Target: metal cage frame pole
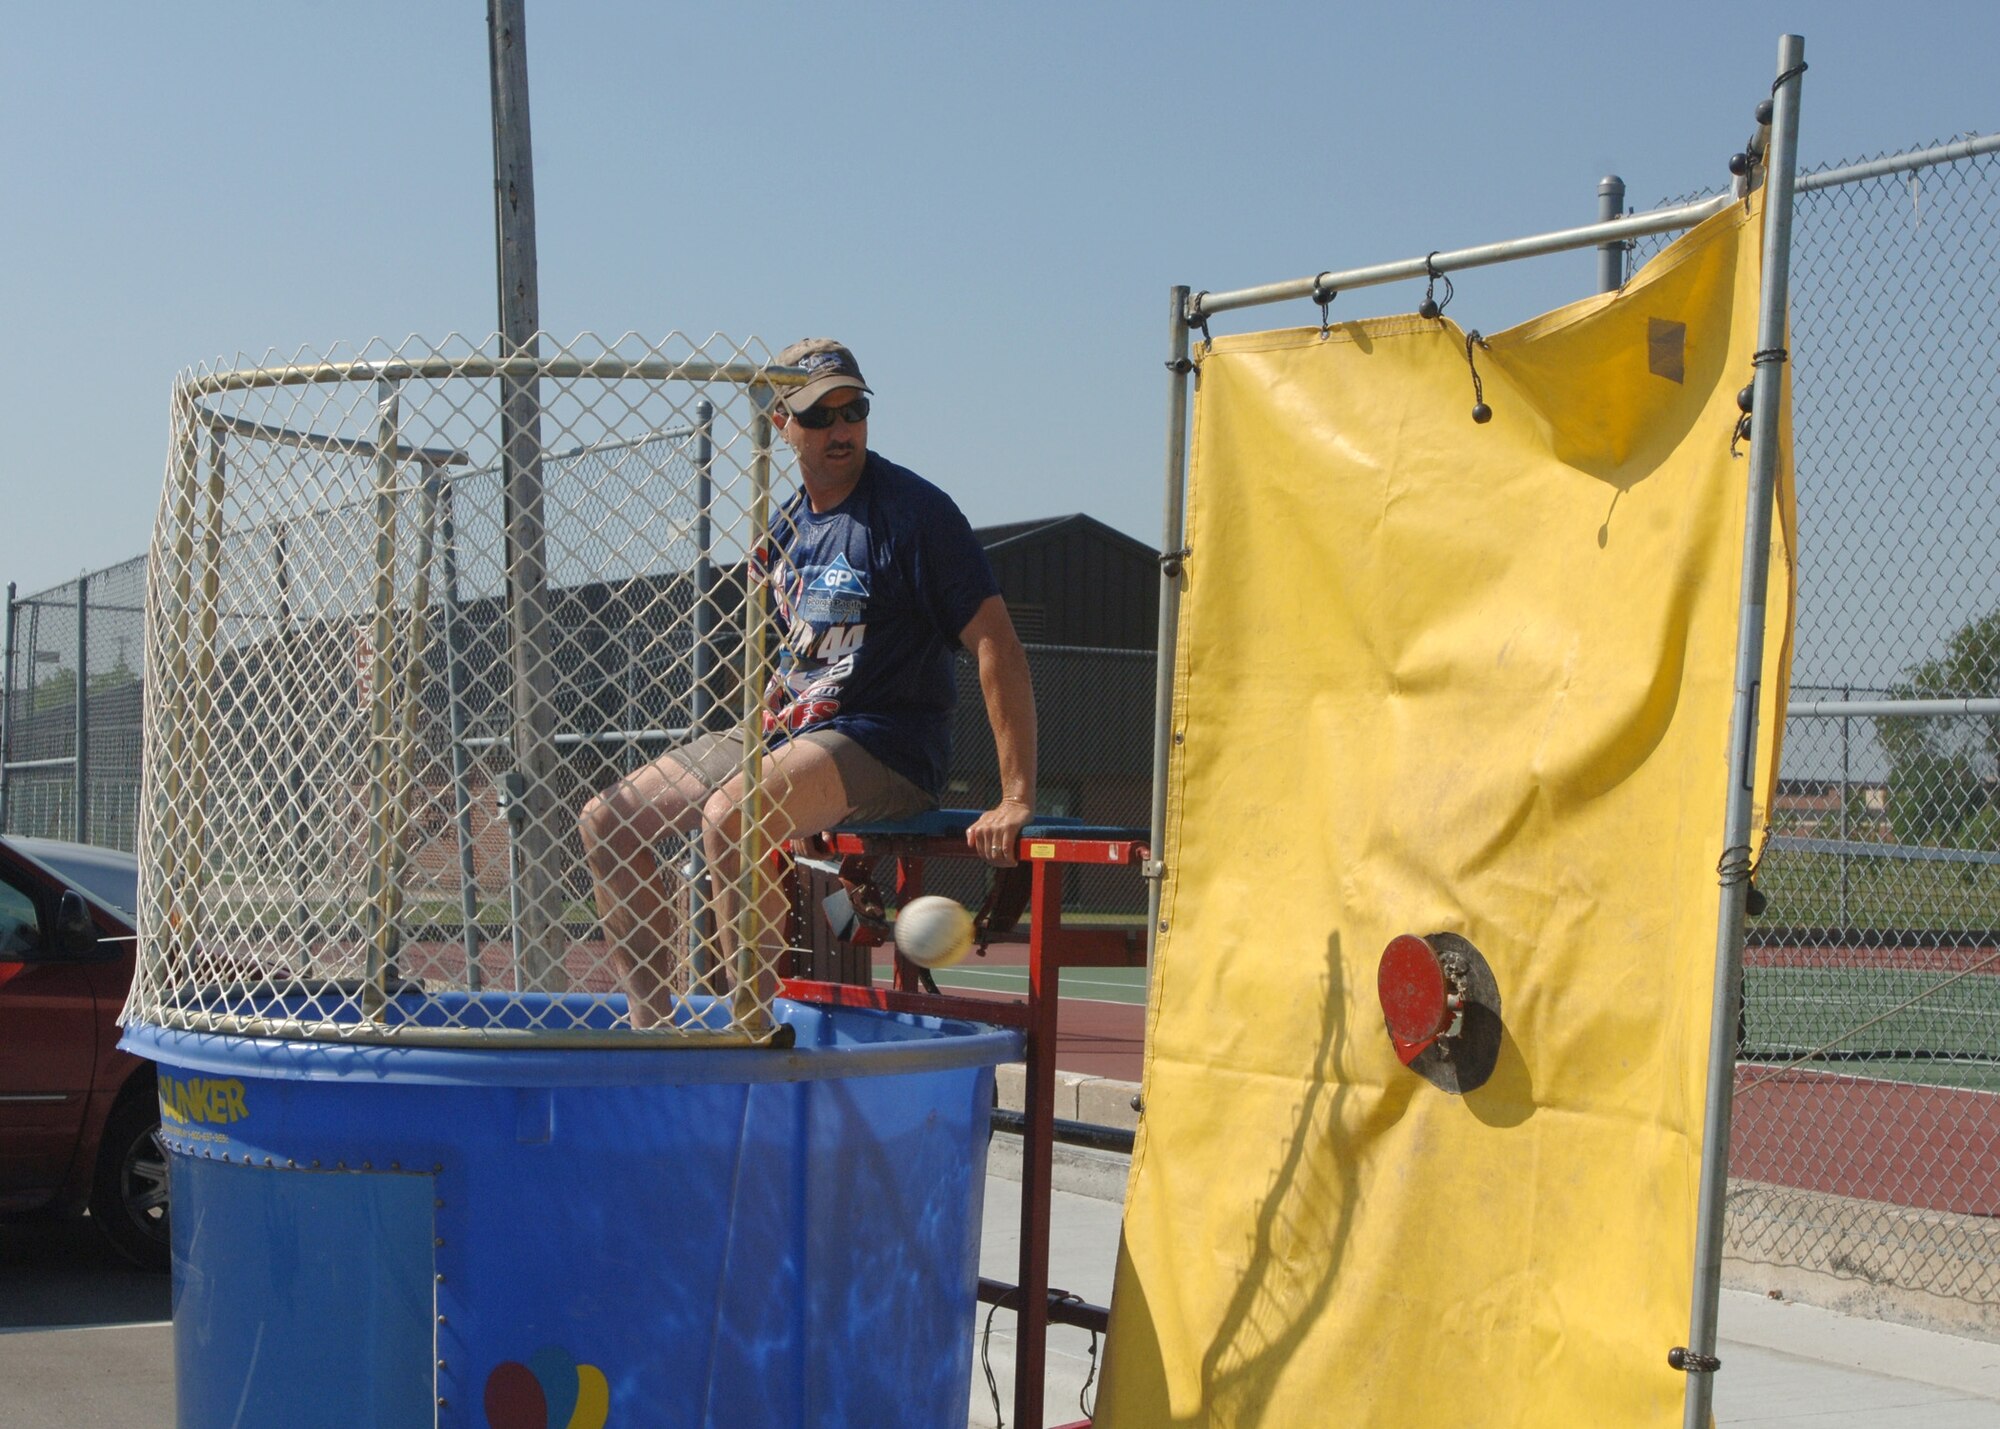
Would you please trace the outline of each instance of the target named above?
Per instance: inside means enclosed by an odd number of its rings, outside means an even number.
[[[164,822],[164,866],[150,882],[154,911],[165,930],[170,959],[187,952],[189,943],[184,922],[195,909],[187,887],[192,881],[187,844],[184,765],[189,741],[189,638],[191,622],[195,508],[200,458],[199,406],[190,398],[176,397],[176,443],[170,475],[173,495],[168,525],[172,541],[155,540],[167,560],[166,573],[149,573],[149,578],[169,587],[174,615],[166,661],[154,661],[149,651],[147,669],[154,682],[152,698],[164,726],[161,755],[163,791],[145,817]]]
[[[387,1002],[388,982],[398,950],[394,892],[395,872],[390,846],[395,838],[388,820],[394,800],[392,746],[395,736],[395,605],[399,465],[395,454],[400,423],[399,382],[385,377],[376,383],[377,409],[373,499],[374,543],[373,615],[370,639],[366,765],[369,781],[367,917],[369,937],[362,1010],[370,1017],[379,1016]]]
[[[712,704],[712,641],[715,626],[713,544],[714,403],[703,397],[696,404],[695,468],[697,481],[696,554],[694,573],[693,648],[690,653],[689,728],[695,737],[708,732]],[[706,888],[707,874],[701,834],[698,828],[688,839],[686,862],[691,982],[698,986],[712,976],[714,965],[714,915]]]
[[[483,980],[478,960],[480,947],[479,902],[473,834],[469,752],[466,743],[466,719],[463,696],[464,678],[459,629],[459,581],[454,483],[445,479],[438,463],[425,462],[425,483],[438,486],[439,537],[443,579],[441,614],[448,729],[449,734],[458,865],[461,879],[460,904],[464,923],[462,942],[466,959],[465,987],[468,992],[479,992]]]
[[[288,939],[301,938],[309,921],[307,914],[307,890],[310,882],[309,821],[305,811],[307,782],[305,732],[296,722],[286,741],[286,803],[289,827],[286,836],[290,860],[290,906],[280,923]],[[274,524],[270,551],[277,602],[277,627],[290,664],[290,652],[296,644],[291,597],[290,525],[282,520]],[[288,680],[287,702],[299,699],[296,677]],[[303,959],[293,958],[294,967],[304,967]]]
[[[1170,293],[1169,381],[1160,587],[1156,649],[1155,720],[1148,858],[1141,868],[1148,885],[1148,961],[1150,965],[1163,926],[1160,919],[1165,868],[1165,827],[1173,716],[1173,700],[1182,569],[1187,451],[1187,417],[1189,378],[1189,287],[1179,284]]]
[[[1688,1343],[1675,1366],[1689,1371],[1683,1418],[1684,1429],[1707,1429],[1711,1411],[1736,1047],[1736,1004],[1741,981],[1751,843],[1773,500],[1778,462],[1779,423],[1786,363],[1790,246],[1804,41],[1789,33],[1780,38],[1765,175],[1763,260],[1751,418],[1750,465],[1747,482],[1733,709],[1730,728],[1730,778],[1722,843],[1723,880],[1718,918],[1692,1299]]]
[[[770,844],[763,831],[763,717],[770,666],[770,601],[752,588],[761,552],[764,581],[771,579],[775,553],[771,550],[770,515],[773,425],[770,413],[773,395],[769,387],[753,387],[750,532],[751,555],[747,565],[742,687],[740,697],[743,740],[743,793],[737,809],[738,839],[733,915],[736,937],[732,1007],[734,1020],[753,1035],[769,1034],[773,1023],[763,984],[762,944],[765,934],[761,891],[770,873],[765,866]]]
[[[198,637],[191,688],[187,697],[192,707],[189,732],[191,777],[181,827],[184,846],[179,852],[186,875],[189,898],[183,910],[190,913],[199,907],[208,881],[207,810],[209,791],[209,752],[213,738],[214,692],[220,622],[220,585],[228,466],[226,449],[219,433],[211,431],[201,539],[201,590],[197,612]]]

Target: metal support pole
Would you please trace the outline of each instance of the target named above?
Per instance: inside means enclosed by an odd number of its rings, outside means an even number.
[[[1624,285],[1625,258],[1630,240],[1614,239],[1598,245],[1597,289],[1601,293],[1615,292]],[[1598,221],[1607,222],[1620,218],[1623,214],[1627,188],[1621,176],[1608,175],[1600,179],[1598,187]]]
[[[10,581],[7,588],[4,641],[4,671],[0,671],[0,834],[9,831],[7,819],[7,797],[8,767],[12,760],[16,704],[14,696],[17,623],[17,584]]]
[[[1060,930],[1062,869],[1044,860],[1033,863],[1029,947],[1029,1023],[1026,1052],[1018,1280],[1017,1326],[1014,1406],[1016,1429],[1043,1429],[1052,1199],[1053,1121],[1061,963],[1053,945]]]
[[[555,755],[551,666],[549,662],[539,374],[502,376],[500,417],[511,683],[512,746],[520,788],[512,809],[517,825],[514,899],[520,910],[516,939],[529,989],[560,992],[568,985],[561,958],[560,881],[552,876]],[[533,174],[523,0],[490,0],[488,13],[494,137],[497,266],[502,358],[539,358],[539,309]]]
[[[1780,40],[1770,144],[1765,169],[1763,268],[1756,343],[1750,457],[1747,485],[1733,707],[1730,735],[1730,778],[1722,843],[1725,869],[1719,911],[1691,1312],[1685,1367],[1689,1369],[1683,1429],[1707,1429],[1710,1420],[1736,1051],[1736,1008],[1740,990],[1748,882],[1771,523],[1784,373],[1793,193],[1803,52],[1803,38],[1786,34]]]
[[[88,795],[88,603],[89,575],[80,574],[77,581],[76,614],[76,670],[74,712],[74,759],[72,773],[74,807],[73,838],[76,843],[90,843],[90,825]]]
[[[1156,641],[1155,722],[1148,857],[1141,870],[1148,883],[1148,962],[1164,929],[1160,915],[1165,863],[1165,829],[1168,775],[1174,719],[1173,698],[1178,612],[1180,599],[1184,525],[1189,361],[1188,286],[1171,288],[1169,383],[1160,595]]]

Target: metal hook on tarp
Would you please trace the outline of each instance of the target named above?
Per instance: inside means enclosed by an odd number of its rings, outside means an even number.
[[[1419,316],[1427,320],[1439,319],[1454,296],[1455,289],[1450,278],[1436,267],[1434,261],[1437,249],[1426,255],[1425,264],[1427,279],[1426,295],[1418,310]],[[1435,296],[1437,284],[1441,282],[1444,286],[1444,297],[1440,302]]]
[[[1321,315],[1320,336],[1324,340],[1330,333],[1330,307],[1338,295],[1338,289],[1323,286],[1326,273],[1323,271],[1315,277],[1311,293],[1311,300],[1319,307]]]
[[[1738,458],[1742,455],[1740,444],[1750,439],[1752,428],[1752,413],[1754,398],[1754,382],[1738,390],[1737,403],[1741,414],[1735,424],[1730,447],[1732,458]],[[1782,364],[1788,361],[1788,350],[1783,348],[1762,349],[1752,355],[1753,366]]]

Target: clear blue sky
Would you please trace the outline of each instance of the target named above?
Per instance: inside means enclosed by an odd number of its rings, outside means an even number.
[[[1222,289],[1569,226],[1594,217],[1598,176],[1622,173],[1635,206],[1723,182],[1789,28],[1807,38],[1801,161],[1812,167],[2000,125],[2000,6],[1989,0],[1898,6],[1867,0],[1505,4],[719,4],[528,0],[543,325],[553,333],[839,336],[855,346],[878,393],[874,445],[949,488],[976,523],[1084,510],[1149,541],[1158,538],[1169,285]],[[5,298],[0,576],[29,593],[144,550],[164,468],[171,378],[195,362],[495,327],[488,81],[483,0],[12,4],[0,64],[0,279]],[[1585,253],[1459,276],[1453,316],[1489,332],[1590,290],[1595,256]],[[1341,299],[1348,315],[1411,308],[1421,293],[1405,286]],[[1298,325],[1316,316],[1306,303],[1234,316],[1229,327]]]

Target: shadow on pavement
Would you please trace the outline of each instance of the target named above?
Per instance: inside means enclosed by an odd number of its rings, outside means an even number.
[[[157,1323],[171,1317],[171,1284],[169,1274],[135,1268],[109,1248],[87,1220],[26,1219],[0,1222],[0,1332],[61,1327]]]

